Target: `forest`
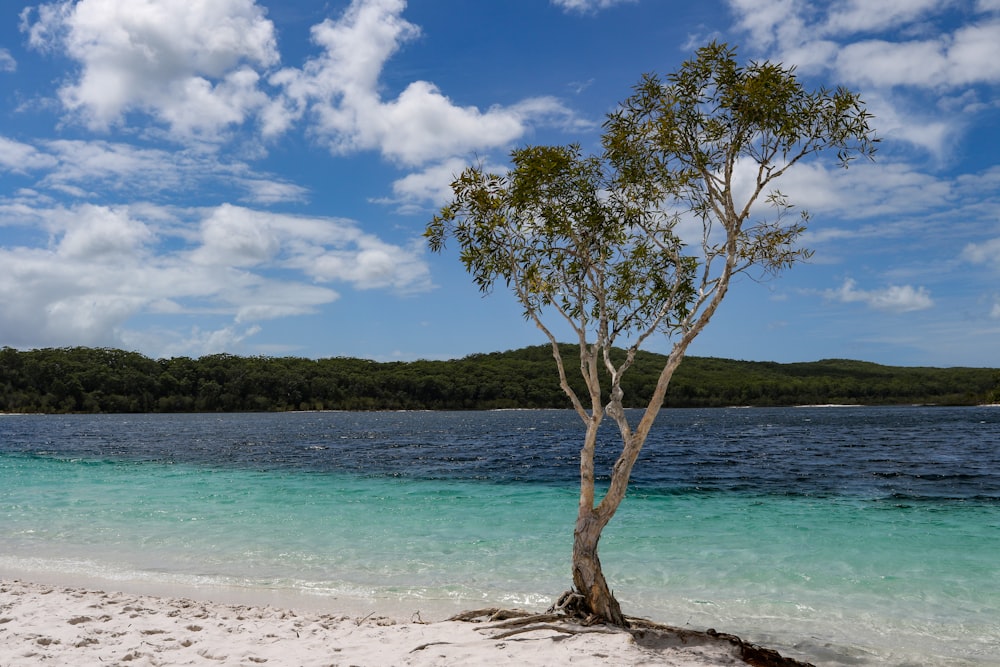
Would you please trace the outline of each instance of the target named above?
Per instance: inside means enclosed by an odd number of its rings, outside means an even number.
[[[459,410],[569,408],[569,401],[560,388],[550,346],[544,345],[442,361],[382,362],[353,358],[246,357],[226,354],[153,360],[139,353],[107,348],[52,348],[21,351],[8,347],[0,348],[0,412],[47,413],[225,412],[311,410]],[[868,362],[833,359],[803,363],[755,362],[688,356],[675,374],[667,395],[666,407],[781,406],[813,404],[916,404],[967,405],[1000,402],[1000,370],[987,368],[890,367]],[[622,383],[627,407],[644,407],[665,359],[663,355],[641,352]],[[564,357],[571,360],[577,353],[567,345]]]

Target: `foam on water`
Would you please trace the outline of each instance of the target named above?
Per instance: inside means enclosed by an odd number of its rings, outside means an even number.
[[[179,442],[176,431],[188,427],[163,420],[169,431],[127,436],[147,444],[110,455],[91,441],[111,438],[106,431],[82,439],[79,431],[33,444],[27,432],[0,457],[0,570],[95,577],[103,581],[261,593],[275,602],[305,598],[339,611],[347,600],[413,611],[449,611],[494,604],[542,609],[569,585],[569,555],[576,500],[573,484],[483,480],[475,468],[488,455],[465,446],[449,454],[473,474],[446,479],[437,461],[425,461],[437,478],[406,475],[368,453],[377,474],[261,462],[277,456],[259,454],[265,438],[235,449],[254,465],[227,465],[186,460],[177,443],[172,457],[155,453],[149,442]],[[748,483],[722,449],[698,453],[702,459],[719,458],[719,472],[689,487],[637,486],[607,529],[600,549],[606,573],[627,612],[678,625],[732,632],[818,664],[989,665],[1000,662],[1000,504],[982,494],[994,482],[977,480],[968,499],[950,498],[955,492],[927,493],[819,494],[733,490]],[[769,442],[779,438],[768,425],[746,426],[744,436]],[[326,446],[313,432],[291,438],[308,446]],[[774,461],[775,451],[723,444]],[[885,480],[863,479],[850,484],[854,491]],[[716,480],[728,476],[735,481],[723,491]],[[974,467],[950,463],[956,476]],[[817,445],[806,442],[800,448],[811,458]],[[553,439],[539,436],[538,448]]]

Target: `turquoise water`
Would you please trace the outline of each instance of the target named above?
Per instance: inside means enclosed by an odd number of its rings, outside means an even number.
[[[569,555],[576,500],[573,484],[541,483],[533,473],[497,483],[470,471],[448,476],[433,461],[434,479],[415,462],[371,474],[305,465],[294,456],[279,465],[265,463],[276,456],[245,456],[269,438],[229,437],[245,446],[228,464],[195,460],[179,451],[205,423],[182,426],[164,419],[142,422],[126,440],[147,444],[124,451],[109,433],[125,431],[122,420],[60,422],[5,416],[0,427],[7,444],[0,452],[0,571],[81,574],[106,580],[296,594],[337,611],[345,600],[439,613],[495,604],[543,609],[569,585]],[[1000,503],[981,479],[968,488],[977,459],[958,476],[962,494],[940,492],[942,499],[928,500],[926,493],[808,493],[733,491],[703,475],[698,484],[678,486],[673,482],[635,487],[605,534],[600,550],[606,573],[627,613],[677,625],[728,631],[818,664],[999,665],[1000,656]],[[314,433],[346,433],[343,416],[335,423],[279,420],[277,430],[318,455],[327,454]],[[386,435],[384,426],[357,430],[398,449],[402,438]],[[564,428],[561,422],[534,438],[542,444]],[[150,454],[153,441],[166,443],[171,456]],[[730,459],[724,476],[742,480]],[[470,447],[461,443],[456,460],[469,458]],[[231,433],[235,422],[223,420],[221,429]],[[747,428],[748,437],[760,438],[759,428]],[[871,489],[870,479],[850,487]]]

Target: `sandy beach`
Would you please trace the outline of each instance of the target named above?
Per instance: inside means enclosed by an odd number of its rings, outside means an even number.
[[[33,665],[126,665],[131,666],[214,665],[380,666],[385,665],[663,665],[694,667],[743,664],[739,646],[726,638],[686,632],[633,634],[600,627],[576,629],[579,633],[568,633],[564,624],[505,637],[496,622],[437,621],[424,623],[421,619],[396,619],[380,615],[357,616],[295,611],[267,606],[237,605],[40,584],[14,580],[0,582],[0,666]]]

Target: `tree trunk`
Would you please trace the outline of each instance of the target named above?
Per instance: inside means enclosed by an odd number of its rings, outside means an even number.
[[[602,571],[597,549],[602,529],[607,522],[599,520],[594,511],[581,508],[576,524],[572,557],[574,586],[584,598],[584,606],[589,613],[595,615],[607,623],[619,627],[628,627],[627,623],[618,602],[609,588]]]

